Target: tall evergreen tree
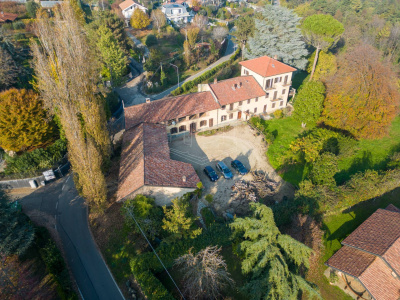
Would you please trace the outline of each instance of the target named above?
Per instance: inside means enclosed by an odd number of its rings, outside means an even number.
[[[25,253],[34,240],[34,229],[27,216],[20,212],[15,206],[11,205],[9,197],[4,190],[0,189],[0,255],[2,254],[7,256],[9,255],[16,254],[21,255]]]
[[[253,16],[247,15],[248,16],[239,17],[235,22],[236,29],[233,33],[233,34],[239,43],[240,43],[242,51],[242,57],[243,59],[245,47],[249,38],[253,35],[255,27],[255,23],[254,18]]]
[[[244,258],[242,262],[242,273],[249,274],[251,279],[245,284],[244,289],[250,299],[258,300],[261,299],[270,299],[274,300],[283,299],[294,300],[298,299],[302,292],[306,292],[311,300],[314,297],[321,298],[317,290],[314,289],[310,283],[300,276],[300,269],[309,267],[309,257],[312,251],[311,249],[287,235],[281,234],[275,223],[272,210],[268,207],[259,203],[252,203],[253,217],[237,218],[230,225],[236,234],[242,237],[243,241],[239,245],[240,251],[244,254]]]
[[[296,15],[293,11],[281,6],[275,6],[267,5],[262,12],[262,19],[255,19],[255,31],[253,37],[249,38],[248,47],[245,52],[245,58],[253,58],[266,55],[273,57],[277,55],[278,59],[289,65],[293,66],[299,69],[305,69],[307,62],[306,57],[308,53],[306,49],[306,45],[304,41],[300,30],[298,27],[301,18]]]

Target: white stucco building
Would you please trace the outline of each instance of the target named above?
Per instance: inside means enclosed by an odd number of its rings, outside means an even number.
[[[120,9],[121,8],[123,16],[127,19],[130,19],[135,9],[139,9],[146,13],[147,13],[147,8],[131,0],[127,0],[119,4]]]
[[[167,4],[163,5],[161,10],[165,15],[168,20],[178,24],[188,23],[191,22],[192,17],[193,17],[187,10],[186,6],[181,4],[171,3],[172,4]]]

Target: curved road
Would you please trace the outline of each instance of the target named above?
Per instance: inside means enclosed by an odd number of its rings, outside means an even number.
[[[35,191],[29,195],[19,199],[24,211],[34,213],[39,212],[55,218],[56,229],[61,239],[66,257],[67,263],[75,279],[82,298],[86,300],[115,300],[124,299],[120,290],[99,251],[90,231],[87,216],[87,207],[75,188],[72,177],[72,174],[62,179],[52,183]]]

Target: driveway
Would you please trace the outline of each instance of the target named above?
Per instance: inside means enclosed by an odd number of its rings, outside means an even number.
[[[71,175],[64,178],[39,189],[19,200],[25,212],[40,223],[47,223],[53,225],[58,233],[61,240],[68,265],[74,277],[81,295],[83,299],[105,300],[112,299],[124,299],[122,294],[113,278],[100,253],[92,237],[89,227],[87,216],[87,208],[83,199],[77,194]]]

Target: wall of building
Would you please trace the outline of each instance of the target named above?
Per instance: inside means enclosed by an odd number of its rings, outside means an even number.
[[[139,8],[140,9],[144,12],[146,13],[147,9],[144,7],[136,4],[122,11],[123,14],[126,19],[130,19],[133,13],[135,8]]]

